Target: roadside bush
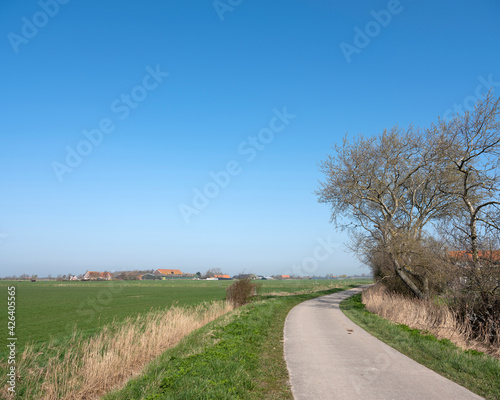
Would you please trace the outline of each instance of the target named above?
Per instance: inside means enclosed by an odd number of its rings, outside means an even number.
[[[226,301],[232,303],[234,307],[238,307],[245,304],[249,302],[251,297],[257,294],[258,285],[254,283],[249,279],[245,279],[239,280],[236,281],[226,289]]]
[[[480,267],[474,267],[471,262],[462,266],[460,276],[453,288],[453,292],[449,294],[449,304],[455,311],[461,321],[471,327],[471,337],[485,342],[496,347],[500,347],[500,289],[500,266],[495,263],[482,260]]]

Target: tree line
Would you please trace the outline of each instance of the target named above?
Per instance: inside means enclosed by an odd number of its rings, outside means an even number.
[[[319,166],[326,177],[317,191],[318,200],[331,206],[332,220],[336,228],[348,230],[350,235],[349,247],[371,268],[376,279],[395,291],[422,299],[440,296],[463,317],[473,321],[478,330],[487,330],[497,338],[500,330],[500,101],[491,91],[477,102],[473,111],[456,114],[448,120],[440,118],[428,128],[394,126],[373,137],[358,136],[353,138],[345,136],[342,143],[334,146],[333,151]]]

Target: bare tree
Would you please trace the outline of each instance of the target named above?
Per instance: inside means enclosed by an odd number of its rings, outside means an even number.
[[[219,268],[212,268],[208,270],[207,270],[205,274],[204,275],[205,278],[211,278],[217,275],[222,275],[223,273],[221,269]]]
[[[335,154],[330,156],[320,166],[326,177],[317,193],[320,202],[330,204],[332,211],[332,221],[338,229],[350,229],[353,239],[352,247],[365,256],[377,251],[385,253],[391,263],[394,272],[417,297],[424,298],[428,296],[428,278],[429,268],[419,262],[424,235],[424,228],[429,222],[440,219],[447,212],[451,195],[440,190],[446,178],[441,172],[441,160],[437,157],[433,147],[429,145],[426,131],[418,131],[411,127],[406,130],[395,127],[378,136],[370,138],[359,137],[351,141],[345,136],[342,146],[334,146]]]
[[[500,254],[499,250],[500,224],[500,98],[495,99],[491,92],[477,103],[473,111],[456,116],[449,122],[441,121],[431,129],[433,138],[441,157],[446,163],[447,176],[451,180],[441,189],[455,198],[454,209],[443,222],[440,227],[449,243],[458,251],[454,253],[455,263],[459,266],[460,282],[459,290],[455,294],[453,301],[460,314],[469,321],[480,335],[491,338],[492,343],[500,340]]]
[[[443,187],[443,191],[456,197],[459,202],[455,213],[450,213],[447,223],[453,228],[454,232],[451,236],[460,244],[466,244],[474,265],[479,262],[481,247],[488,243],[486,239],[500,230],[500,98],[495,100],[491,91],[485,98],[477,103],[473,112],[467,112],[463,115],[456,115],[450,122],[440,121],[438,125],[432,128],[433,142],[437,144],[440,155],[446,163],[448,176],[453,180]]]

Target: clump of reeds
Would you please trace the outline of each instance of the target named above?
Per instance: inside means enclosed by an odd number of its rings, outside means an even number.
[[[26,391],[22,398],[31,399],[96,399],[111,390],[122,386],[132,377],[138,374],[144,366],[169,348],[177,344],[182,338],[211,321],[233,310],[233,305],[228,302],[216,302],[208,304],[203,304],[190,308],[173,307],[162,311],[155,311],[107,326],[96,336],[83,340],[75,333],[69,343],[61,349],[56,349],[51,344],[36,350],[31,346],[27,346],[24,352],[19,358],[17,369],[20,373],[19,383]],[[55,355],[48,358],[44,356],[44,352]]]
[[[440,339],[444,338],[448,339],[460,347],[466,349],[474,349],[480,351],[486,352],[500,359],[500,351],[498,346],[492,346],[486,337],[482,339],[473,334],[472,327],[466,322],[461,321],[457,316],[458,315],[445,304],[440,304],[432,300],[422,300],[414,298],[409,298],[399,294],[389,292],[383,285],[377,284],[364,291],[362,295],[362,301],[365,305],[367,310],[393,322],[406,325],[413,329],[417,329],[429,332]]]

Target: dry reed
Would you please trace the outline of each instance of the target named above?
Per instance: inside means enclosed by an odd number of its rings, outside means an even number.
[[[378,284],[365,290],[362,295],[362,301],[365,305],[367,310],[393,322],[406,325],[413,329],[417,329],[430,332],[435,336],[440,339],[444,338],[448,339],[458,346],[464,349],[473,349],[487,353],[500,359],[500,349],[496,346],[486,345],[487,341],[472,340],[472,330],[470,326],[459,321],[456,315],[450,308],[443,304],[437,304],[430,300],[411,299],[395,293],[391,293],[382,285]]]
[[[18,363],[18,371],[23,371],[19,383],[27,388],[27,392],[22,398],[47,399],[96,399],[111,390],[121,387],[132,377],[138,375],[145,365],[169,348],[175,345],[186,335],[221,316],[233,310],[233,306],[226,302],[215,302],[208,304],[202,304],[192,308],[173,307],[163,311],[157,311],[131,318],[120,324],[113,324],[104,328],[97,336],[82,341],[75,333],[69,344],[62,349],[54,350],[56,355],[45,361],[42,357],[44,351],[51,352],[51,347],[47,346],[35,352],[31,346],[27,346]]]

